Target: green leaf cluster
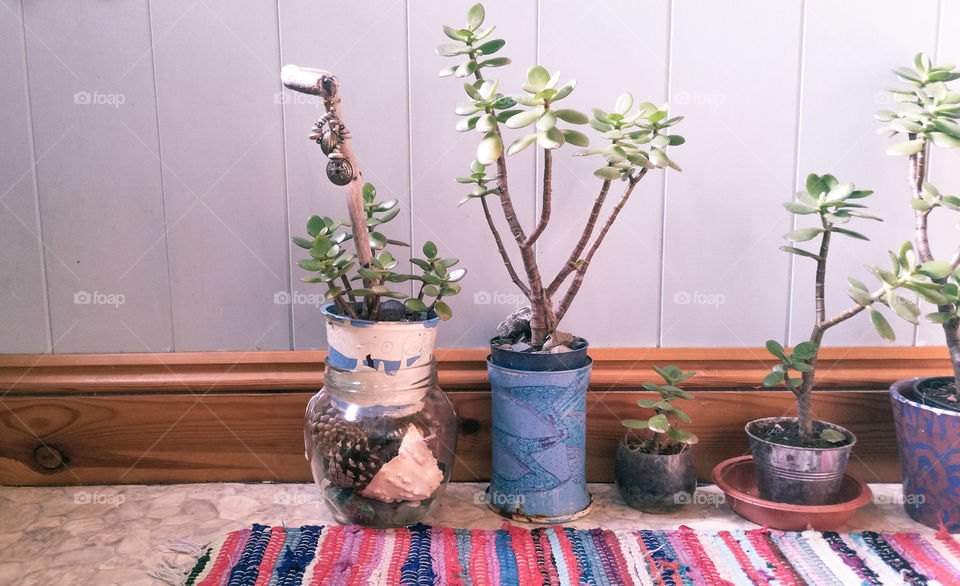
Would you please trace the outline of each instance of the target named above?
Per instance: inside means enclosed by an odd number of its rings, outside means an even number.
[[[558,126],[559,122],[580,125],[586,124],[588,120],[586,115],[574,109],[556,109],[551,106],[571,94],[576,85],[576,81],[572,80],[558,89],[559,71],[551,75],[543,66],[537,65],[528,70],[525,83],[521,86],[525,93],[514,98],[518,104],[529,107],[529,110],[522,110],[505,119],[506,126],[512,129],[519,129],[534,125],[533,131],[526,134],[515,140],[506,151],[508,155],[516,154],[535,142],[542,148],[548,150],[556,149],[568,143],[578,146],[585,147],[589,145],[589,139],[581,132],[571,129],[563,129]]]
[[[447,25],[443,25],[443,33],[454,42],[441,45],[436,48],[437,54],[448,57],[457,57],[466,56],[467,60],[457,65],[446,68],[440,71],[439,76],[467,77],[486,67],[501,67],[510,63],[510,59],[502,57],[489,57],[501,49],[505,45],[505,41],[501,39],[486,40],[496,28],[493,26],[481,30],[485,15],[484,7],[479,3],[471,6],[468,11],[466,27],[458,29]]]
[[[465,269],[450,269],[460,262],[457,258],[442,258],[438,256],[438,249],[433,242],[427,240],[422,249],[425,258],[412,258],[411,262],[423,271],[422,275],[410,275],[412,280],[420,281],[421,285],[417,297],[406,300],[405,304],[408,309],[426,314],[433,312],[444,320],[449,319],[452,314],[450,307],[441,299],[460,293],[461,287],[458,283],[467,274]],[[434,300],[428,305],[425,301]]]
[[[919,263],[912,242],[903,243],[898,253],[890,251],[891,266],[889,270],[876,266],[867,268],[880,282],[881,290],[873,299],[890,308],[898,317],[917,325],[921,310],[913,300],[898,293],[899,289],[904,289],[945,310],[930,313],[925,316],[930,321],[941,324],[960,319],[960,269],[954,269],[949,262],[938,260]],[[893,341],[895,336],[892,328],[882,314],[870,306],[871,319],[880,336],[889,341]],[[861,301],[866,285],[850,277],[848,293],[861,305],[871,305]]]
[[[680,167],[667,156],[667,147],[681,145],[686,141],[681,135],[669,134],[667,130],[681,121],[682,117],[668,118],[667,104],[657,106],[650,102],[643,102],[634,107],[634,99],[630,93],[624,93],[617,100],[613,111],[609,113],[594,107],[589,125],[611,143],[605,148],[591,148],[578,152],[577,156],[602,155],[607,164],[593,172],[596,176],[604,180],[627,179],[639,168],[651,169],[670,167],[680,172]]]
[[[306,221],[309,238],[293,237],[293,243],[309,252],[310,258],[298,260],[298,266],[313,275],[300,280],[306,283],[324,283],[327,287],[325,296],[352,310],[363,309],[364,305],[356,303],[357,298],[371,296],[403,300],[408,309],[422,313],[423,320],[433,313],[445,320],[452,316],[452,310],[439,298],[458,294],[461,287],[455,283],[466,275],[466,269],[446,270],[460,262],[454,258],[438,258],[436,244],[428,241],[422,249],[427,259],[411,258],[411,262],[422,270],[421,275],[396,272],[399,262],[386,248],[390,245],[409,246],[405,243],[391,240],[376,229],[394,219],[399,211],[397,200],[377,201],[375,187],[366,182],[361,190],[372,255],[371,266],[357,266],[356,253],[345,249],[343,245],[353,238],[345,229],[351,225],[345,220],[335,221],[328,217],[313,216]],[[388,284],[412,281],[422,282],[419,297],[411,298],[408,294],[390,289]],[[364,319],[379,319],[374,315],[357,315]],[[430,306],[424,303],[424,297],[434,299]]]
[[[886,124],[877,132],[906,135],[907,140],[890,146],[887,150],[888,154],[898,156],[913,155],[923,151],[929,141],[941,147],[952,148],[960,146],[960,125],[957,121],[960,117],[960,94],[950,89],[946,83],[960,78],[960,71],[952,64],[933,66],[929,57],[924,53],[918,53],[914,60],[914,68],[904,66],[893,71],[909,88],[894,88],[889,90],[899,110],[879,110],[875,116]]]
[[[764,387],[773,387],[781,383],[791,390],[799,389],[802,384],[802,374],[807,373],[814,373],[814,367],[812,363],[816,358],[818,351],[818,346],[811,342],[803,342],[794,347],[790,353],[778,342],[774,340],[767,340],[766,345],[767,350],[780,361],[772,367],[771,372],[764,378],[762,383]],[[791,377],[791,370],[800,374]]]
[[[684,372],[679,367],[671,365],[661,368],[654,364],[653,369],[664,379],[664,385],[647,382],[643,383],[643,387],[648,390],[657,392],[660,396],[660,400],[640,400],[636,403],[641,407],[654,410],[655,414],[647,419],[628,419],[621,422],[624,426],[633,429],[653,431],[655,438],[662,433],[675,442],[683,444],[696,444],[700,439],[691,432],[676,427],[676,422],[690,423],[691,419],[687,413],[672,402],[678,399],[693,399],[691,395],[677,385],[681,382],[695,376],[695,372]]]
[[[865,235],[847,228],[838,227],[838,224],[846,224],[855,217],[882,222],[881,218],[863,211],[867,206],[854,200],[866,198],[874,192],[867,190],[856,190],[852,182],[840,182],[830,174],[819,176],[811,173],[806,179],[806,190],[797,193],[794,201],[783,203],[786,209],[796,215],[819,215],[819,226],[799,228],[784,235],[785,240],[796,242],[809,241],[829,233],[835,233],[862,240],[870,240]],[[782,250],[796,255],[819,260],[820,256],[818,252],[813,252],[792,246],[782,246]]]
[[[486,175],[485,168],[479,161],[474,161],[471,165],[471,174],[467,177],[457,177],[456,182],[464,184],[470,184],[474,185],[472,191],[463,198],[458,205],[462,205],[472,199],[481,198],[491,194],[499,194],[498,187],[488,187],[489,183],[494,182],[496,178]]]

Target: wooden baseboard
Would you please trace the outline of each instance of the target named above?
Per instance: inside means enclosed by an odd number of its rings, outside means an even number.
[[[25,485],[234,481],[310,481],[310,471],[303,457],[302,420],[307,400],[322,384],[323,352],[253,352],[249,353],[212,353],[0,356],[0,484]],[[618,419],[636,416],[635,400],[652,396],[639,385],[653,379],[650,364],[673,364],[699,373],[688,385],[697,395],[687,409],[695,423],[688,427],[702,438],[695,449],[699,478],[705,481],[716,462],[747,452],[744,423],[759,417],[794,413],[792,394],[760,389],[759,383],[771,364],[763,349],[599,349],[590,351],[595,361],[588,401],[588,480],[611,482],[616,445],[623,432]],[[893,380],[914,376],[952,373],[945,348],[886,348],[830,348],[822,350],[814,409],[819,417],[847,426],[859,437],[849,469],[868,481],[897,482],[899,473],[890,403],[886,389]],[[440,381],[457,405],[461,423],[454,480],[486,480],[490,473],[490,399],[482,349],[440,351]]]

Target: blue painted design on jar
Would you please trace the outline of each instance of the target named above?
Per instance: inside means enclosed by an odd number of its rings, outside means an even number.
[[[904,509],[914,520],[933,528],[939,528],[941,523],[952,533],[960,532],[960,412],[923,405],[915,399],[914,386],[919,379],[907,379],[895,382],[890,390],[896,427],[903,487]]]
[[[521,371],[496,366],[488,358],[488,371],[493,391],[492,421],[493,473],[487,497],[490,505],[502,513],[517,518],[553,518],[576,515],[590,505],[590,497],[586,488],[585,457],[586,392],[592,364],[577,369],[551,372]]]

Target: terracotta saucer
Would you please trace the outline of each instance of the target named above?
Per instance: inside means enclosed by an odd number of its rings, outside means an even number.
[[[815,506],[796,505],[769,501],[759,498],[754,474],[753,457],[748,455],[726,460],[717,465],[712,472],[713,481],[726,495],[727,504],[739,515],[755,523],[780,530],[797,531],[812,529],[823,531],[835,530],[847,522],[858,509],[872,501],[872,492],[866,483],[848,474],[844,477],[836,504]]]

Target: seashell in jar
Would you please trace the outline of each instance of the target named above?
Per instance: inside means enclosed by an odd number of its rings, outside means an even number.
[[[402,440],[398,455],[382,466],[370,483],[362,492],[363,496],[377,499],[386,502],[409,501],[421,501],[427,498],[440,486],[443,476],[437,461],[426,442],[425,438],[417,427],[410,423]]]

